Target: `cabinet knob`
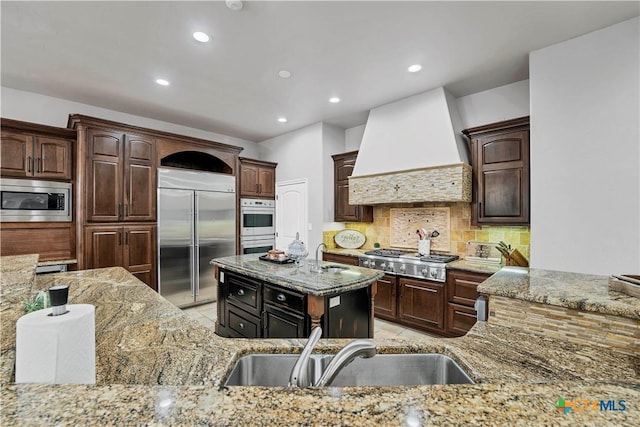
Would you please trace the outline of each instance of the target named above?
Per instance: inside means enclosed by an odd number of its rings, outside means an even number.
[[[243,323],[239,323],[238,326],[240,329],[244,329],[244,325]]]
[[[277,295],[277,300],[281,302],[287,301],[286,300],[286,296],[283,294],[281,293]]]
[[[237,295],[239,296],[243,296],[245,293],[246,292],[242,289],[238,289],[237,291]]]

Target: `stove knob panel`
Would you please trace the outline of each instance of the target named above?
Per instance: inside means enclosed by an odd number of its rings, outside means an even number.
[[[421,270],[421,274],[425,277],[428,277],[429,276],[429,272],[428,268],[425,268]]]

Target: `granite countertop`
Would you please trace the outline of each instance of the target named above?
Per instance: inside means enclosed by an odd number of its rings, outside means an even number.
[[[310,264],[316,261],[306,261],[299,268],[292,264],[280,264],[259,260],[259,253],[250,255],[232,256],[214,259],[210,262],[223,268],[251,277],[266,281],[311,295],[322,296],[330,296],[366,287],[383,276],[385,272],[350,265],[347,270],[337,273],[315,273],[310,271]],[[323,265],[331,263],[322,262]]]
[[[495,295],[532,302],[574,309],[587,312],[594,312],[618,316],[633,319],[640,319],[640,299],[609,290],[608,276],[591,275],[520,267],[505,267],[478,286],[478,292],[487,295]]]
[[[493,274],[499,271],[504,266],[500,264],[478,262],[470,261],[464,259],[460,259],[449,263],[446,266],[447,269],[454,269],[472,272],[475,273],[489,274]]]
[[[43,266],[56,265],[65,264],[69,265],[73,264],[77,264],[77,259],[66,259],[62,260],[58,260],[40,261],[36,264],[39,266]]]
[[[449,355],[467,371],[477,384],[441,386],[366,387],[297,389],[278,387],[220,387],[238,357],[251,352],[272,353],[300,352],[307,340],[289,339],[252,340],[222,338],[186,315],[122,268],[112,268],[34,276],[36,256],[2,262],[2,366],[1,387],[0,425],[277,425],[494,425],[517,424],[552,425],[640,425],[640,357],[529,334],[517,329],[479,322],[465,337],[376,340],[379,353],[435,352]],[[96,305],[96,385],[12,384],[12,371],[15,355],[15,321],[22,313],[16,302],[26,299],[40,289],[63,283],[70,285],[70,302]],[[628,410],[619,412],[577,411],[564,415],[554,407],[559,397],[569,401],[581,399],[626,401]],[[334,353],[351,340],[322,339],[316,352]]]

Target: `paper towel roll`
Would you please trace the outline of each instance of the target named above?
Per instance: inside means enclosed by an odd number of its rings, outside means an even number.
[[[45,309],[30,313],[18,319],[16,327],[16,383],[91,384],[95,384],[95,306],[87,304],[67,305],[68,313],[57,316],[49,316],[51,309]]]

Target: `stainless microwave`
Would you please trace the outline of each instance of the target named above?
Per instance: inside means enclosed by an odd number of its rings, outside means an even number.
[[[0,178],[0,222],[72,222],[72,183],[56,182],[25,179],[14,179]]]

